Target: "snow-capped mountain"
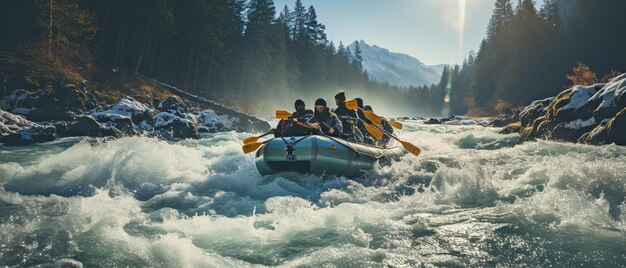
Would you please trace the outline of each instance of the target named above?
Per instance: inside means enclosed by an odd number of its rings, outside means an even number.
[[[363,60],[363,67],[371,79],[382,82],[388,82],[389,84],[406,87],[411,86],[418,86],[435,84],[439,82],[445,65],[441,65],[427,66],[415,58],[405,54],[391,52],[387,49],[379,47],[375,45],[370,46],[364,40],[358,41],[360,47]],[[354,53],[357,40],[347,47]]]

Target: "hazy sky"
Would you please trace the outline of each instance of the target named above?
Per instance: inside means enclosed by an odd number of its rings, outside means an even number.
[[[356,40],[363,40],[370,44],[375,44],[395,52],[405,53],[415,57],[429,65],[445,63],[461,63],[471,50],[477,51],[481,41],[485,37],[487,25],[494,6],[495,0],[301,0],[307,8],[312,4],[317,12],[319,21],[326,25],[328,38],[338,45],[340,40],[347,45]],[[295,0],[274,0],[278,14],[286,3],[292,12]]]

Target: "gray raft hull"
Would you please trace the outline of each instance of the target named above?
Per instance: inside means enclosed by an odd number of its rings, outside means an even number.
[[[404,150],[396,145],[384,148],[348,142],[344,140],[315,135],[298,137],[276,138],[267,141],[256,153],[256,167],[262,175],[274,174],[284,172],[291,172],[321,174],[331,174],[351,176],[355,176],[373,168],[376,162],[380,160],[397,158],[404,154]]]

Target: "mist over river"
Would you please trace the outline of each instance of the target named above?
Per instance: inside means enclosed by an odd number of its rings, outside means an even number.
[[[626,233],[624,197],[626,192],[626,148],[613,145],[594,146],[541,141],[516,145],[519,135],[498,135],[498,129],[473,126],[426,125],[416,121],[404,121],[405,129],[399,136],[423,149],[421,157],[406,155],[398,162],[376,168],[357,178],[288,174],[261,176],[255,168],[253,154],[243,155],[240,140],[256,134],[230,132],[205,135],[202,139],[173,142],[141,137],[131,137],[114,140],[67,138],[52,142],[21,147],[0,147],[0,265],[21,266],[117,267],[122,266],[192,267],[271,266],[337,267],[434,266],[626,267]]]

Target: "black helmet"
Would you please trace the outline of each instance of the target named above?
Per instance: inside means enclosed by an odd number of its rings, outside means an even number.
[[[364,108],[363,104],[363,100],[360,98],[356,98],[355,100],[357,101],[358,107],[362,109]]]
[[[335,95],[335,101],[336,99],[339,103],[347,101],[346,100],[345,92],[344,91],[340,91],[339,93]]]
[[[365,105],[364,107],[364,111],[365,110],[373,111],[372,107],[369,105]]]
[[[298,106],[302,106],[305,107],[305,102],[301,99],[297,99],[299,100],[296,100],[294,105],[295,109],[298,109]]]
[[[325,108],[327,107],[327,103],[325,99],[323,98],[318,98],[315,102],[315,106],[323,106]]]

